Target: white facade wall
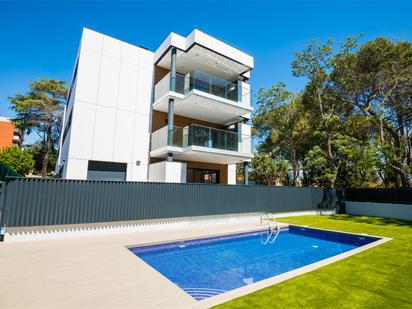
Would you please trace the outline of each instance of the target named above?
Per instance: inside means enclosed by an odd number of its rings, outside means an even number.
[[[229,164],[228,167],[228,184],[232,185],[236,185],[236,164]]]
[[[162,161],[162,162],[153,163],[149,165],[149,181],[154,182],[165,182],[166,170],[166,161]]]
[[[240,123],[239,126],[239,135],[240,137],[238,147],[239,145],[239,151],[243,153],[249,153],[253,150],[252,149],[251,128],[249,124]]]
[[[186,163],[180,162],[173,162],[164,161],[155,163],[149,165],[149,181],[158,182],[181,183],[186,183],[187,174],[187,167]]]
[[[72,95],[74,103],[68,105],[66,116],[66,123],[72,108],[71,129],[63,144],[60,164],[64,164],[63,177],[73,179],[87,179],[88,160],[127,163],[127,180],[134,181],[147,181],[149,152],[151,93],[153,74],[153,53],[143,49],[90,30],[84,28],[78,58],[76,85]]]
[[[238,81],[238,92],[239,92],[238,96],[240,100],[240,103],[241,105],[246,107],[247,108],[251,107],[251,95],[252,97],[251,91],[250,84],[247,83],[242,81]]]

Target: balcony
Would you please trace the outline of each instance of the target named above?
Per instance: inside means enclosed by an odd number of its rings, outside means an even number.
[[[152,133],[151,146],[151,157],[165,158],[168,152],[174,153],[176,159],[184,160],[226,164],[236,163],[253,158],[251,140],[249,136],[239,136],[238,133],[192,124],[183,128],[179,127],[174,127],[173,132],[173,136],[168,144],[168,130],[167,126],[160,129]]]
[[[246,116],[252,111],[251,104],[251,93],[249,84],[239,81],[235,83],[218,78],[203,72],[194,71],[186,75],[176,74],[175,80],[172,80],[170,72],[154,86],[154,99],[153,108],[160,111],[167,112],[167,103],[170,96],[175,99],[175,113],[183,116],[215,123],[224,124],[237,120],[241,117]],[[173,82],[175,85],[175,90],[171,91]]]

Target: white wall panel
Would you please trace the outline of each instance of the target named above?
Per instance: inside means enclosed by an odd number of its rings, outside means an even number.
[[[138,80],[138,68],[130,63],[122,62],[120,70],[119,90],[117,108],[134,112],[136,108],[136,100]]]
[[[82,180],[87,179],[88,161],[89,160],[81,159],[69,159],[67,163],[67,166],[65,178],[68,179],[75,179]]]
[[[129,178],[126,180],[133,181],[145,181],[149,180],[147,178],[148,164],[146,163],[140,163],[140,166],[137,166],[136,163],[132,163],[131,166],[132,173],[131,174],[130,178]]]
[[[140,67],[139,72],[137,88],[137,93],[136,112],[143,114],[149,114],[150,110],[151,102],[153,70],[148,70]]]
[[[126,61],[137,66],[138,64],[139,66],[140,51],[141,49],[137,47],[127,43],[123,43],[122,46],[122,53],[121,57],[123,61]]]
[[[250,99],[252,94],[250,88],[250,84],[246,83],[242,81],[238,81],[239,88],[241,101],[240,103],[244,106],[248,108],[252,107],[251,106],[251,101]]]
[[[240,129],[242,136],[251,136],[251,126],[248,124],[241,123],[241,131]]]
[[[153,70],[154,64],[154,55],[153,53],[149,51],[144,49],[140,49],[139,66],[148,69]]]
[[[84,49],[88,49],[94,51],[101,54],[103,42],[103,35],[101,34],[86,28],[83,29],[81,44],[81,48]]]
[[[134,138],[133,142],[134,144],[133,157],[134,161],[139,160],[144,163],[148,163],[149,143],[149,118],[147,115],[135,114],[135,125]]]
[[[119,79],[120,65],[120,61],[106,56],[102,56],[100,73],[99,78],[99,89],[98,96],[97,105],[111,107],[116,109],[118,96]]]
[[[76,89],[76,100],[79,100],[91,103],[96,103],[97,97],[99,78],[100,67],[101,55],[91,51],[87,50],[82,50],[80,54],[79,62],[78,67]]]
[[[181,183],[186,183],[186,177],[187,167],[186,163],[178,162],[171,162],[164,161],[155,163],[149,165],[149,176],[148,181],[158,182]]]
[[[92,154],[93,140],[94,129],[94,125],[96,106],[92,104],[85,103],[78,101],[74,104],[73,111],[70,138],[69,157],[72,158],[82,159],[85,158],[90,158]]]
[[[118,40],[108,36],[103,36],[103,46],[102,53],[105,55],[113,57],[117,59],[121,59],[121,54],[122,42]]]
[[[126,181],[133,181],[132,173],[133,165],[130,163],[128,163],[126,169]]]
[[[164,161],[155,163],[149,165],[149,175],[148,180],[154,182],[163,182],[165,181],[166,171],[166,163],[167,162]]]
[[[165,182],[176,183],[186,183],[186,177],[187,167],[186,163],[178,162],[167,162],[166,160],[165,165],[165,171],[166,175],[165,178]]]
[[[133,142],[134,122],[135,118],[134,113],[118,110],[116,118],[116,125],[114,143],[113,156],[113,160],[119,162],[133,162]]]
[[[236,164],[229,164],[228,167],[228,184],[235,185],[236,183]]]
[[[106,107],[96,106],[96,120],[94,131],[93,149],[93,153],[92,158],[95,160],[112,161],[113,157],[113,151],[115,128],[115,110]]]

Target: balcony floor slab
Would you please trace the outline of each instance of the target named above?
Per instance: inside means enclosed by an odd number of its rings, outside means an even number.
[[[240,103],[196,90],[193,90],[185,95],[171,92],[163,96],[153,104],[153,109],[164,112],[168,112],[168,98],[175,98],[174,111],[175,114],[204,121],[223,125],[227,125],[238,121],[242,117],[246,117],[248,118],[253,109],[249,106],[241,105]]]
[[[189,161],[193,161],[210,163],[223,164],[231,164],[240,163],[246,161],[250,161],[253,157],[253,153],[245,153],[214,148],[210,148],[198,146],[178,147],[170,146],[157,149],[150,152],[150,156],[156,158],[166,158],[167,153],[173,153],[176,160]]]

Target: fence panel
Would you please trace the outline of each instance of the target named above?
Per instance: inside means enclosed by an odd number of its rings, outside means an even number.
[[[4,225],[2,224],[4,219],[1,219],[5,216],[3,216],[4,212],[3,208],[4,206],[4,198],[5,182],[1,181],[0,182],[0,227]]]
[[[244,213],[259,212],[270,212],[291,211],[322,208],[334,208],[336,204],[335,189],[282,187],[188,184],[137,182],[94,181],[26,178],[8,178],[6,182],[6,197],[3,207],[5,211],[2,216],[2,222],[8,226],[27,226],[73,224],[151,219]]]
[[[412,204],[412,189],[397,188],[393,188],[389,189],[345,189],[346,201],[357,202],[370,202],[381,203],[404,204]]]

